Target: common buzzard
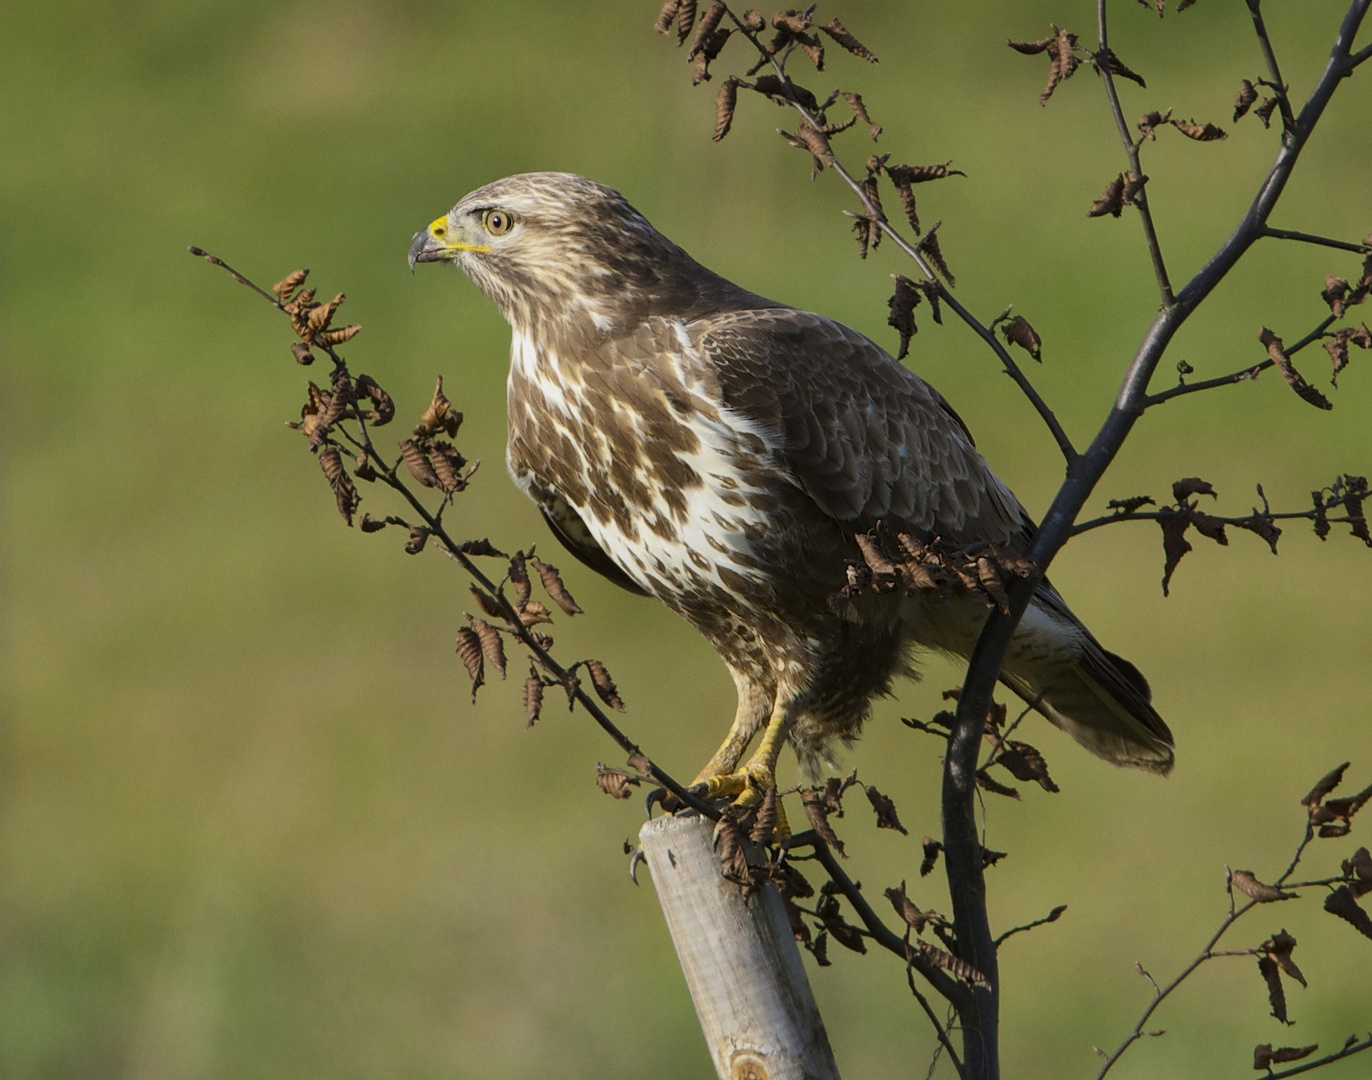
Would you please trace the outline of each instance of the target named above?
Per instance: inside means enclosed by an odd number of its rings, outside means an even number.
[[[904,672],[914,644],[967,658],[986,615],[985,599],[960,586],[944,597],[926,590],[842,591],[848,569],[863,561],[855,537],[877,528],[958,549],[1027,550],[1034,523],[978,453],[965,426],[941,395],[869,339],[842,324],[760,297],[707,270],[659,232],[616,191],[573,174],[531,173],[502,179],[470,193],[413,238],[409,262],[454,261],[498,307],[514,330],[508,386],[508,466],[516,482],[539,506],[553,532],[581,561],[627,590],[661,599],[709,639],[735,678],[739,705],[728,736],[698,777],[710,794],[744,794],[771,783],[779,751],[788,740],[810,774],[859,733],[872,699]],[[1088,749],[1112,763],[1167,773],[1173,762],[1172,739],[1138,670],[1102,648],[1051,586],[1042,585],[1015,633],[1000,679]],[[764,736],[745,765],[738,764],[757,732]]]

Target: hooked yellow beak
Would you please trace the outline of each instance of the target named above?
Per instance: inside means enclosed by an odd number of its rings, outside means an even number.
[[[460,251],[489,252],[490,248],[449,239],[449,228],[447,216],[436,219],[425,229],[417,232],[413,238],[409,253],[409,264],[412,274],[417,263],[450,260]]]

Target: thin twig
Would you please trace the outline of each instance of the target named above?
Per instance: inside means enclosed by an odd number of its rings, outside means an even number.
[[[1267,65],[1278,101],[1283,120],[1284,131],[1288,136],[1294,132],[1296,122],[1288,97],[1286,84],[1282,78],[1278,64],[1260,9],[1261,0],[1246,0],[1265,61]]]
[[[912,948],[886,925],[871,907],[866,898],[834,856],[828,844],[815,833],[808,831],[792,838],[791,843],[800,846],[810,846],[816,858],[854,909],[875,942],[913,966],[938,993],[956,1007],[969,997],[969,988],[929,962],[922,952]]]
[[[1360,254],[1372,253],[1372,247],[1365,243],[1357,243],[1339,240],[1294,230],[1289,230],[1266,227],[1263,231],[1263,237],[1296,241],[1333,248]]]
[[[1099,51],[1093,57],[1094,66],[1101,77],[1116,126],[1125,150],[1131,174],[1139,179],[1140,186],[1134,200],[1139,212],[1163,308],[1169,308],[1174,302],[1174,296],[1149,206],[1139,153],[1139,144],[1133,139],[1124,117],[1109,62],[1110,52],[1108,44],[1106,0],[1097,0],[1097,12]]]
[[[399,460],[384,467],[385,459],[374,446],[364,418],[358,417],[361,440],[356,440],[344,429],[340,429],[347,439],[367,454],[368,459],[385,468],[377,473],[377,478],[401,495],[423,519],[432,536],[438,539],[446,555],[453,559],[497,601],[513,635],[532,652],[543,667],[558,680],[567,684],[569,672],[556,662],[523,625],[517,612],[504,595],[503,590],[467,557],[460,544],[448,534],[441,521],[443,509],[448,505],[448,495],[437,513],[431,513],[398,476]],[[574,693],[575,700],[590,714],[597,724],[631,756],[643,753],[583,690],[578,687]],[[688,805],[712,820],[719,819],[720,811],[694,795],[658,766],[651,762],[651,778]],[[252,289],[279,310],[285,310],[279,298],[263,289],[219,258],[197,247],[191,246],[189,252],[226,270],[236,281]],[[331,346],[317,344],[346,376],[351,377],[345,361]]]
[[[1362,1052],[1372,1048],[1372,1034],[1365,1040],[1347,1045],[1339,1050],[1328,1055],[1323,1058],[1303,1063],[1290,1069],[1279,1072],[1270,1072],[1259,1080],[1279,1080],[1313,1070]]]
[[[911,243],[889,221],[882,210],[871,201],[862,186],[834,155],[828,164],[850,188],[864,208],[867,217],[905,254],[915,262],[926,279],[934,284],[941,301],[951,309],[991,348],[1008,374],[1028,399],[1050,432],[1069,466],[1076,460],[1078,453],[1060,422],[1005,347],[997,340],[993,332],[956,299],[934,270],[917,243]],[[754,32],[729,8],[729,16],[739,30],[770,63],[780,80],[788,102],[809,125],[818,128],[824,125],[801,104],[793,92],[783,66],[761,43]]]
[[[1145,396],[1144,407],[1149,408],[1177,397],[1201,391],[1252,380],[1264,371],[1274,366],[1274,362],[1269,358],[1247,368],[1224,375],[1192,383],[1181,383],[1176,386]],[[1315,341],[1321,339],[1337,319],[1331,315],[1323,319],[1313,330],[1284,350],[1288,357],[1296,354]]]
[[[998,950],[1002,943],[1014,935],[1056,921],[1066,909],[1066,904],[1056,908],[1048,915],[1025,924],[1013,927],[995,938],[994,945]]]

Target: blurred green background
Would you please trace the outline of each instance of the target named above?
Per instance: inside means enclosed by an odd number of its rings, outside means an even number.
[[[588,720],[555,709],[526,732],[516,683],[489,686],[474,709],[451,647],[467,588],[446,559],[342,528],[317,466],[285,427],[304,395],[284,319],[184,247],[201,244],[265,283],[302,264],[365,330],[346,352],[417,415],[438,372],[467,418],[459,443],[488,464],[452,521],[505,547],[554,543],[502,470],[507,327],[458,274],[404,271],[409,236],[473,187],[521,169],[570,169],[612,184],[703,262],[756,291],[841,318],[894,348],[884,303],[901,262],[886,249],[859,263],[840,212],[851,198],[773,133],[787,118],[762,99],[742,101],[732,135],[713,145],[713,90],[741,55],[731,45],[712,84],[692,89],[683,53],[652,33],[653,4],[146,1],[117,4],[7,4],[0,44],[0,404],[5,461],[0,766],[0,1075],[17,1078],[707,1076],[710,1065],[650,887],[630,885],[621,848],[641,813],[594,790],[593,764],[619,754]],[[1179,765],[1170,780],[1112,771],[1036,719],[1026,725],[1064,791],[991,805],[989,844],[1012,853],[990,876],[999,928],[1069,905],[1064,921],[1007,945],[1003,959],[1007,1076],[1094,1076],[1093,1044],[1114,1047],[1147,999],[1135,959],[1165,977],[1196,952],[1224,909],[1223,864],[1275,875],[1301,832],[1299,798],[1321,772],[1351,757],[1350,782],[1372,781],[1367,695],[1372,554],[1338,531],[1326,544],[1293,526],[1277,559],[1247,533],[1222,550],[1199,538],[1163,600],[1158,530],[1143,524],[1098,531],[1070,545],[1052,574],[1099,637],[1143,668],[1178,739]],[[830,71],[808,83],[862,90],[897,161],[953,161],[970,175],[919,190],[967,304],[988,319],[1012,301],[1044,336],[1044,364],[1031,374],[1081,444],[1100,422],[1156,301],[1137,222],[1082,217],[1123,160],[1096,78],[1086,70],[1039,108],[1045,63],[1004,48],[1061,22],[1089,37],[1095,6],[1081,1],[882,5],[854,0],[831,10],[882,56],[876,68],[830,50]],[[1149,189],[1174,278],[1182,281],[1232,228],[1275,152],[1276,132],[1227,121],[1238,78],[1261,73],[1244,5],[1210,1],[1162,22],[1124,0],[1114,5],[1114,48],[1151,86],[1121,85],[1128,118],[1157,107],[1232,127],[1227,142],[1193,145],[1170,130],[1144,149]],[[1274,377],[1170,404],[1142,422],[1092,506],[1198,474],[1216,485],[1221,512],[1246,513],[1258,481],[1280,507],[1297,508],[1339,471],[1372,471],[1372,372],[1357,354],[1329,414],[1304,406]],[[1234,946],[1289,928],[1311,988],[1292,992],[1292,1031],[1273,1021],[1251,960],[1207,968],[1155,1020],[1168,1036],[1134,1049],[1120,1077],[1244,1075],[1255,1042],[1335,1043],[1369,1022],[1368,943],[1311,901],[1259,913]],[[626,725],[658,762],[686,777],[707,757],[732,714],[733,688],[710,649],[664,609],[619,592],[557,555],[588,615],[556,626],[559,656],[604,658],[631,705]],[[853,870],[873,893],[917,873],[920,834],[937,832],[935,747],[894,718],[931,715],[958,671],[931,658],[924,679],[881,705],[851,763],[895,799],[913,837],[875,831],[861,799],[845,823]],[[1355,257],[1272,241],[1250,255],[1173,346],[1203,377],[1257,361],[1262,324],[1293,341],[1319,319],[1324,274],[1355,275]],[[1061,477],[1055,448],[991,356],[960,325],[934,326],[923,309],[910,363],[952,398],[992,464],[1038,514]],[[893,961],[834,952],[814,981],[845,1076],[922,1076],[933,1043]],[[1354,238],[1372,230],[1372,69],[1338,94],[1273,223]],[[1326,56],[1341,3],[1268,3],[1285,76],[1302,99]],[[1309,859],[1323,873],[1367,836],[1362,821],[1351,840],[1325,842]],[[910,887],[921,906],[944,906],[941,874]],[[1324,385],[1327,359],[1313,347],[1299,366]],[[868,146],[855,131],[839,147],[858,162]],[[363,509],[396,509],[368,488]]]

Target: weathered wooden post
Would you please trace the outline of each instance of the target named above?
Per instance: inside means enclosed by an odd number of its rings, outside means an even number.
[[[746,898],[738,885],[725,879],[712,844],[712,823],[700,816],[684,815],[658,817],[642,826],[639,838],[719,1080],[839,1080],[839,1074],[781,898],[770,883]]]

